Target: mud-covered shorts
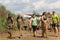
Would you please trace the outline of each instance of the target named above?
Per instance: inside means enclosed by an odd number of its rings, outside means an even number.
[[[22,29],[22,25],[18,24],[17,25],[17,26],[19,30]]]
[[[9,23],[8,26],[8,30],[9,30],[13,29],[12,25],[13,27],[12,23]]]

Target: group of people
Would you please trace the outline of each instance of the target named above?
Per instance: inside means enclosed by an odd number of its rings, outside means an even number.
[[[32,31],[33,30],[33,36],[36,37],[36,31],[38,27],[39,29],[42,29],[42,36],[41,37],[46,37],[47,38],[48,37],[48,28],[50,28],[50,31],[54,31],[56,35],[56,37],[58,37],[58,32],[59,32],[59,16],[57,15],[57,13],[55,13],[55,11],[52,12],[52,14],[49,14],[47,12],[43,12],[41,16],[39,22],[38,19],[36,18],[36,15],[34,14],[30,18],[29,17],[27,22],[28,22],[28,30]],[[22,36],[22,28],[23,28],[23,25],[20,25],[24,23],[24,20],[23,17],[20,15],[18,15],[16,19],[17,19],[16,21],[17,21],[17,26],[19,31],[19,39]],[[11,38],[12,37],[12,33],[11,32],[13,28],[13,25],[14,25],[14,20],[12,16],[8,15],[7,22],[8,22],[8,32],[10,36],[9,37]],[[27,28],[26,25],[25,28]],[[47,14],[48,14],[48,15]],[[26,29],[25,29],[26,30]],[[46,36],[45,36],[46,35]]]
[[[43,38],[45,33],[46,37],[48,37],[48,28],[50,25],[50,31],[54,31],[56,35],[57,38],[58,36],[59,24],[59,18],[57,14],[55,12],[54,10],[52,13],[52,15],[48,15],[48,17],[45,11],[42,15],[42,36]]]

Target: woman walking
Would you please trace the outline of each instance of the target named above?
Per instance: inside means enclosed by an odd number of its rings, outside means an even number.
[[[58,16],[55,12],[54,10],[53,13],[51,14],[53,14],[52,18],[53,22],[53,25],[54,31],[56,35],[57,38],[58,34],[58,26],[59,20]]]
[[[48,37],[48,22],[46,12],[43,12],[42,17],[42,36],[43,38],[45,33],[46,37]]]
[[[13,23],[14,25],[13,21],[13,17],[9,14],[8,15],[7,22],[8,26],[8,30],[9,38],[12,38],[12,35]]]
[[[35,37],[36,36],[37,24],[37,19],[35,18],[35,14],[33,14],[32,17],[31,23],[33,30],[33,36]]]
[[[20,13],[17,18],[17,25],[19,32],[19,39],[20,37],[21,35],[22,37],[22,33],[23,23],[23,17],[21,17]]]
[[[28,24],[29,28],[28,28],[31,33],[32,28],[31,23],[31,16],[28,20]]]

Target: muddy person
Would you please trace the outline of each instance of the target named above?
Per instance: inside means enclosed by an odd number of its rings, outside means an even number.
[[[31,33],[32,28],[31,23],[31,16],[28,20],[28,24],[29,28],[28,28]]]
[[[43,12],[42,17],[42,36],[41,37],[46,37],[47,39],[48,35],[48,25],[47,21],[48,23],[46,12]],[[47,36],[45,36],[45,35],[46,35]]]
[[[26,19],[24,19],[24,24],[23,22],[24,26],[24,30],[27,31],[28,25],[28,20]]]
[[[12,38],[12,35],[13,23],[14,25],[13,21],[13,17],[9,14],[8,15],[7,22],[8,26],[8,30],[9,38]]]
[[[35,37],[36,36],[37,24],[37,20],[35,16],[35,14],[32,15],[31,23],[33,30],[33,36]]]
[[[19,14],[18,13],[17,21],[17,25],[19,33],[19,37],[18,37],[19,39],[22,35],[22,31],[23,27],[22,23],[23,25],[23,17]]]
[[[59,21],[58,16],[55,12],[54,10],[52,13],[53,17],[52,15],[53,23],[53,25],[54,31],[56,35],[57,38],[58,34],[58,25]]]
[[[37,30],[40,30],[41,28],[41,18],[42,20],[41,16],[37,19],[38,21]]]
[[[47,28],[51,31],[49,32],[53,31],[52,24],[52,13],[51,15],[49,11],[47,14],[48,14],[47,18],[48,16],[48,27],[50,28]]]

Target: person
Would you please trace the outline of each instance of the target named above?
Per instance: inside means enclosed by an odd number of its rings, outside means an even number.
[[[33,36],[35,37],[36,36],[37,24],[37,19],[35,18],[35,14],[32,15],[31,23],[33,30]]]
[[[42,14],[39,18],[39,22],[38,27],[40,30],[42,28],[41,24],[42,26]]]
[[[56,34],[56,38],[58,35],[58,23],[59,21],[58,16],[55,12],[54,10],[52,13],[53,14],[52,18],[53,22],[53,26],[55,34]]]
[[[12,35],[13,23],[14,25],[13,21],[13,17],[9,14],[8,13],[7,22],[8,26],[8,30],[9,38],[12,38]]]
[[[48,27],[50,28],[47,28],[51,31],[49,32],[53,31],[52,24],[52,13],[51,15],[49,11],[48,14]]]
[[[24,24],[23,22],[24,26],[24,30],[27,31],[28,25],[28,20],[26,19],[24,19]]]
[[[19,14],[18,13],[17,21],[17,25],[19,32],[19,39],[21,35],[22,37],[22,31],[23,25],[22,27],[23,21],[23,17]]]
[[[36,20],[38,21],[37,30],[40,30],[41,26],[41,16]]]
[[[46,12],[43,12],[42,17],[42,25],[41,23],[42,27],[42,36],[40,37],[44,37],[44,33],[45,34],[47,39],[48,35],[48,24],[47,26],[48,23],[47,16]]]
[[[31,25],[31,16],[28,20],[28,24],[29,28],[28,28],[31,33],[32,28]]]

